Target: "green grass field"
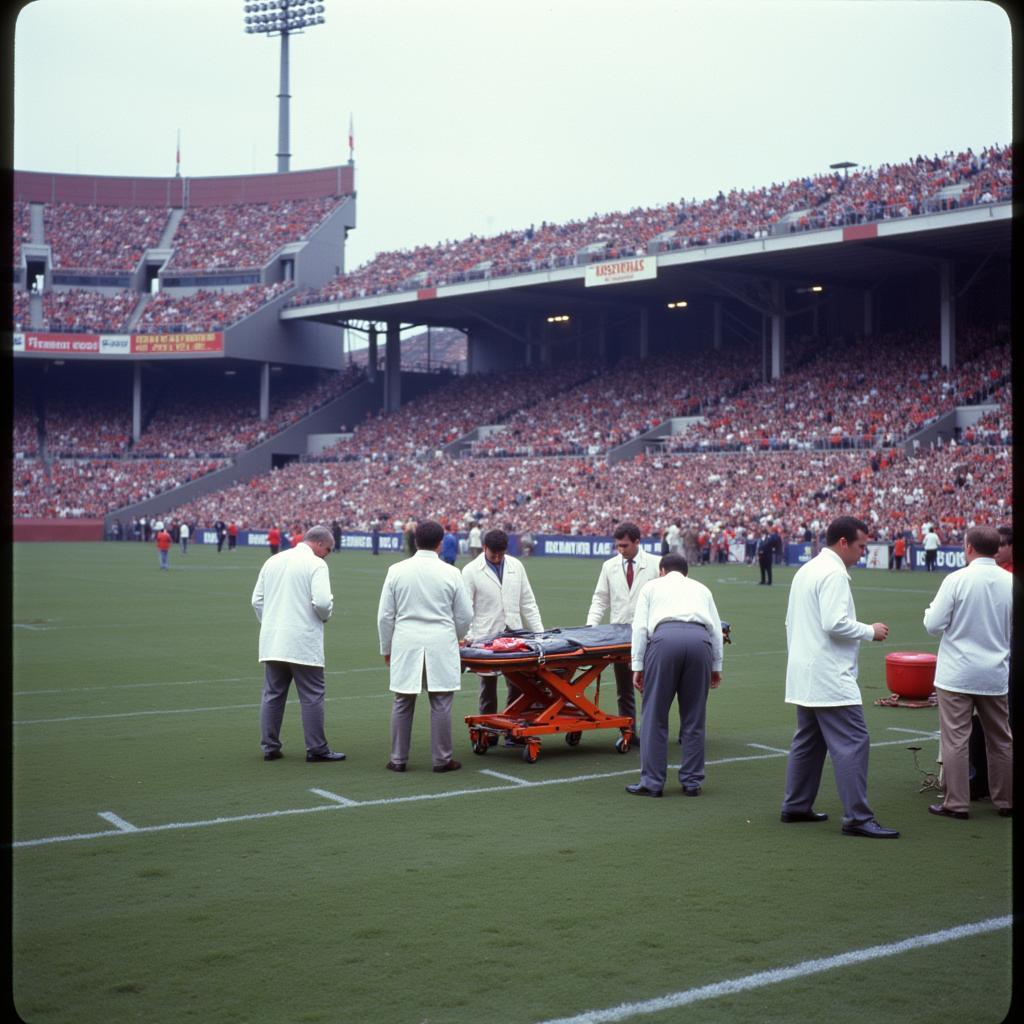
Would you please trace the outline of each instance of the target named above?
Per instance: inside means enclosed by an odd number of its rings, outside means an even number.
[[[883,655],[894,650],[936,650],[920,621],[940,576],[859,571],[853,585],[860,619],[890,623],[890,642],[862,648],[860,675],[873,742],[870,795],[879,820],[904,832],[895,843],[843,837],[829,768],[816,807],[833,815],[824,825],[783,826],[777,820],[794,713],[783,701],[785,603],[792,571],[778,570],[773,588],[757,587],[757,568],[729,565],[694,569],[732,626],[721,688],[710,696],[707,783],[698,801],[668,789],[662,802],[627,797],[622,786],[637,779],[638,752],[616,753],[609,731],[588,732],[577,748],[547,737],[537,764],[525,764],[514,748],[473,755],[460,717],[475,712],[476,679],[467,675],[455,703],[458,774],[431,773],[426,702],[418,710],[409,772],[387,773],[390,701],[375,629],[376,601],[389,558],[346,552],[330,556],[336,613],[327,628],[327,735],[346,763],[306,764],[297,705],[285,715],[285,759],[265,764],[257,741],[261,674],[249,598],[264,550],[171,552],[171,572],[159,573],[155,548],[128,544],[20,544],[13,549],[13,975],[15,1007],[32,1024],[147,1021],[430,1024],[527,1024],[554,1019],[729,1022],[997,1022],[1007,1013],[1011,988],[1011,931],[1002,920],[978,934],[947,931],[1003,917],[1011,911],[1011,823],[980,802],[967,823],[931,817],[909,746],[921,746],[921,768],[935,769],[937,712],[872,706],[885,689]],[[527,564],[548,627],[583,622],[599,562],[534,559]],[[681,994],[666,1009],[598,1016],[596,1011]],[[814,969],[808,962],[905,942],[901,947]],[[600,704],[612,710],[615,691],[608,672]]]

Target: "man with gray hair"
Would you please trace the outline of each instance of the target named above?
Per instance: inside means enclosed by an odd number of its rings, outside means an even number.
[[[936,666],[935,687],[937,692],[945,789],[945,801],[928,806],[931,814],[963,820],[969,817],[969,743],[975,710],[983,728],[991,799],[1001,816],[1012,817],[1012,740],[1008,709],[1009,669],[1013,579],[994,560],[1001,544],[998,530],[989,526],[974,526],[967,531],[964,542],[966,566],[946,576],[924,615],[924,627],[931,635],[941,637]]]
[[[331,751],[324,733],[324,696],[325,692],[323,628],[334,608],[326,557],[335,546],[331,529],[319,524],[308,530],[299,544],[271,556],[262,566],[251,599],[252,606],[260,623],[259,660],[264,663],[265,675],[261,709],[261,744],[266,762],[282,758],[280,730],[290,684],[294,679],[301,706],[301,716],[308,762],[343,761],[346,754]]]

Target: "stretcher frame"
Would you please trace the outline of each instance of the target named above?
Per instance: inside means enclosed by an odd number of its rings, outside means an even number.
[[[501,673],[520,692],[501,713],[465,716],[474,753],[482,755],[503,736],[523,745],[522,759],[533,764],[539,757],[542,735],[563,734],[569,746],[577,746],[584,731],[599,729],[619,729],[620,733],[614,747],[620,754],[628,751],[635,734],[632,717],[606,713],[598,705],[601,673],[615,663],[630,663],[630,644],[626,643],[595,649],[578,650],[540,655],[534,652],[526,653],[520,658],[490,659],[464,654],[462,658],[463,669],[480,673]],[[592,700],[585,691],[596,681]]]

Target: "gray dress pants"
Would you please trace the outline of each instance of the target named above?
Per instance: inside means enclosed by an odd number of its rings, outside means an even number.
[[[706,704],[710,685],[713,652],[710,635],[701,624],[667,620],[658,625],[650,639],[645,654],[640,748],[641,762],[641,785],[655,792],[661,792],[666,782],[669,716],[673,703],[679,700],[683,746],[678,780],[685,787],[699,786],[704,781]]]
[[[324,706],[325,684],[323,667],[276,661],[266,661],[264,686],[261,704],[261,746],[265,754],[281,749],[280,734],[290,683],[294,680],[300,703],[302,724],[307,752],[321,754],[330,751],[324,731]]]
[[[452,760],[452,738],[451,715],[454,691],[427,691],[430,707],[431,759],[433,767],[440,767]],[[391,752],[390,761],[394,764],[407,764],[411,743],[411,734],[415,705],[418,694],[395,693],[391,719]],[[422,686],[426,689],[426,670],[424,666]]]
[[[873,819],[874,815],[866,796],[870,741],[862,707],[858,705],[815,707],[797,705],[797,729],[792,740],[787,764],[785,793],[782,809],[784,813],[799,813],[811,811],[819,788],[826,754],[832,759],[837,789],[843,809],[843,825],[859,825]]]

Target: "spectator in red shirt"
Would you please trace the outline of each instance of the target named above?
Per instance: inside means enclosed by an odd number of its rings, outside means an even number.
[[[277,554],[280,549],[281,537],[280,531],[276,526],[272,526],[268,532],[268,544],[272,555]]]
[[[158,549],[160,561],[159,569],[164,570],[169,570],[169,552],[171,545],[171,536],[164,528],[164,524],[160,522],[156,524],[157,532],[155,542]]]

